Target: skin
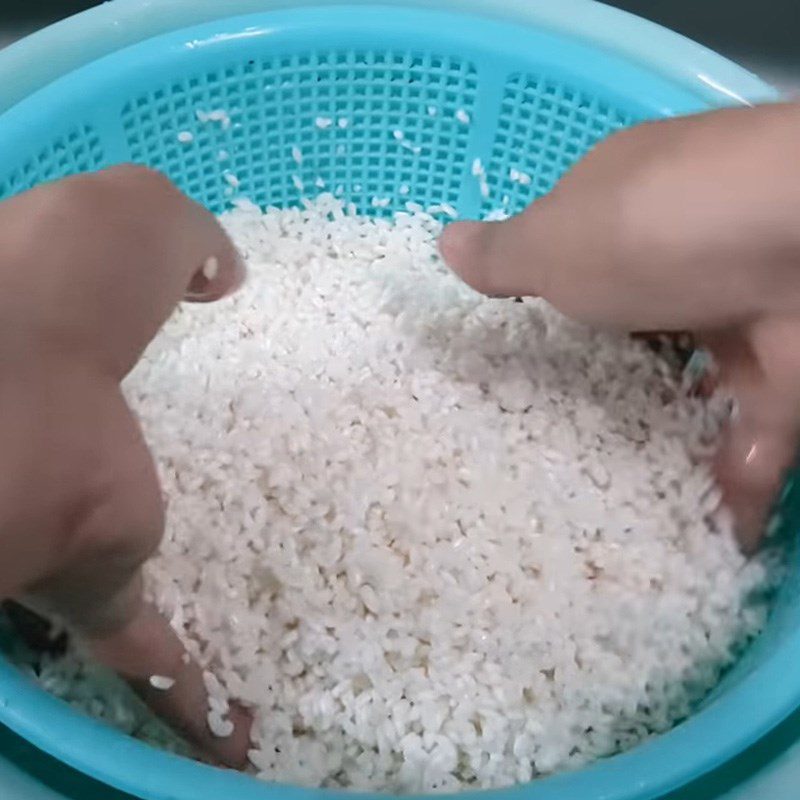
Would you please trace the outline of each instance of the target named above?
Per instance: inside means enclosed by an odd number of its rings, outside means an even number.
[[[141,565],[158,547],[164,528],[164,505],[152,458],[120,390],[120,383],[180,300],[214,301],[233,291],[243,280],[244,270],[237,253],[212,215],[185,197],[162,176],[140,167],[125,166],[41,186],[0,204],[0,532],[0,598],[13,598],[37,610],[59,614],[98,660],[119,672],[159,714],[190,739],[207,758],[236,768],[244,763],[249,741],[249,716],[241,709],[233,709],[234,735],[224,739],[214,738],[206,726],[207,700],[200,668],[185,657],[183,646],[168,624],[142,597]],[[161,692],[148,684],[151,674],[175,678],[175,687]],[[218,260],[218,273],[210,282],[201,270],[210,255]]]
[[[800,430],[800,160],[797,156],[800,131],[800,105],[785,105],[735,109],[641,125],[608,138],[564,176],[554,190],[517,216],[500,223],[458,222],[446,227],[439,246],[444,259],[470,286],[490,296],[542,296],[567,315],[586,323],[627,331],[690,331],[715,355],[721,380],[738,400],[738,413],[729,426],[714,464],[726,501],[735,513],[740,544],[748,552],[758,547],[771,502],[795,456]]]
[[[233,708],[234,734],[227,739],[214,739],[205,723],[206,695],[198,666],[190,661],[171,627],[141,596],[141,566],[158,547],[164,528],[164,506],[151,455],[118,386],[180,300],[214,301],[233,291],[245,274],[232,244],[209,213],[179,193],[164,177],[140,167],[125,166],[44,185],[0,205],[0,598],[12,598],[45,613],[58,613],[84,641],[95,657],[124,676],[152,707],[210,758],[235,767],[245,762],[251,720],[243,709]],[[756,547],[770,500],[794,454],[800,430],[800,225],[800,160],[796,159],[800,110],[789,105],[727,111],[641,126],[608,139],[572,170],[550,195],[504,223],[455,223],[446,229],[440,244],[444,258],[473,288],[490,295],[541,295],[568,315],[592,324],[632,331],[693,331],[717,355],[721,377],[737,395],[741,411],[722,444],[716,466],[728,502],[737,514],[742,545]],[[151,674],[176,678],[175,687],[163,692],[148,685]],[[209,255],[218,259],[219,273],[209,281],[201,270]]]

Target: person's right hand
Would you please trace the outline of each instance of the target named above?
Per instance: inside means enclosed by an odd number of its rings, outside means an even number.
[[[735,393],[739,411],[722,444],[715,466],[726,501],[736,515],[740,543],[749,551],[759,544],[773,497],[794,457],[800,432],[800,126],[800,106],[789,105],[733,109],[642,125],[609,137],[561,180],[554,191],[514,218],[498,223],[457,222],[446,228],[439,245],[445,261],[472,287],[490,296],[541,296],[570,317],[590,324],[632,331],[693,331],[715,356],[722,381]]]

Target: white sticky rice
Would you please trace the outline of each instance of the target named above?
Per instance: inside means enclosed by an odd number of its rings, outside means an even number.
[[[685,718],[765,621],[765,564],[739,555],[705,461],[720,425],[721,407],[684,396],[672,365],[637,342],[571,324],[540,301],[486,300],[458,282],[435,255],[439,224],[425,214],[400,214],[392,221],[355,216],[328,194],[301,209],[263,212],[245,203],[222,219],[249,262],[249,281],[237,295],[213,305],[181,306],[125,385],[156,456],[168,502],[168,529],[159,555],[148,566],[149,591],[206,670],[218,711],[232,697],[256,708],[252,767],[262,778],[311,785],[406,792],[504,786],[576,766],[629,747]],[[44,667],[47,687],[132,729],[130,706],[85,681],[73,655]]]

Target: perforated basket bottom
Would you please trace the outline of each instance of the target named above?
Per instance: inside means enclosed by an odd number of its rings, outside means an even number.
[[[335,35],[313,35],[298,24],[298,11],[284,28],[277,13],[269,26],[246,25],[248,36],[222,36],[209,25],[152,40],[107,57],[68,76],[0,118],[0,144],[9,125],[1,122],[39,106],[38,123],[24,140],[9,141],[0,171],[0,197],[7,197],[46,180],[128,159],[163,170],[185,191],[217,213],[240,195],[260,204],[284,206],[324,190],[338,193],[364,211],[387,216],[412,198],[424,204],[447,204],[472,217],[501,207],[512,212],[551,189],[557,178],[592,146],[613,131],[654,114],[657,106],[698,106],[698,99],[650,75],[652,95],[626,96],[616,86],[624,77],[641,82],[641,70],[608,54],[586,50],[553,36],[486,22],[477,30],[458,17],[447,20],[453,30],[436,31],[442,16],[431,14],[431,29],[408,31],[409,19],[383,9],[380,33],[371,28],[369,14],[339,11]],[[486,176],[487,194],[472,169],[476,158]],[[340,39],[334,46],[319,48],[319,41]],[[507,51],[497,51],[498,41],[508,45]]]

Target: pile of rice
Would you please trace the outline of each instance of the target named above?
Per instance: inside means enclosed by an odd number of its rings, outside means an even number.
[[[400,214],[392,221],[359,217],[326,195],[300,209],[266,212],[245,203],[222,220],[249,261],[250,280],[240,293],[215,305],[181,307],[126,383],[126,393],[156,454],[168,503],[168,528],[160,554],[148,567],[149,591],[206,670],[216,709],[235,697],[257,710],[251,763],[261,778],[303,784],[406,792],[504,786],[579,765],[629,747],[685,717],[765,621],[765,562],[740,556],[704,460],[718,432],[721,408],[684,395],[673,366],[640,344],[568,322],[542,302],[489,301],[452,277],[435,254],[438,223],[424,213]],[[42,676],[49,687],[130,729],[141,724],[125,701],[85,681],[75,656],[48,665]]]

